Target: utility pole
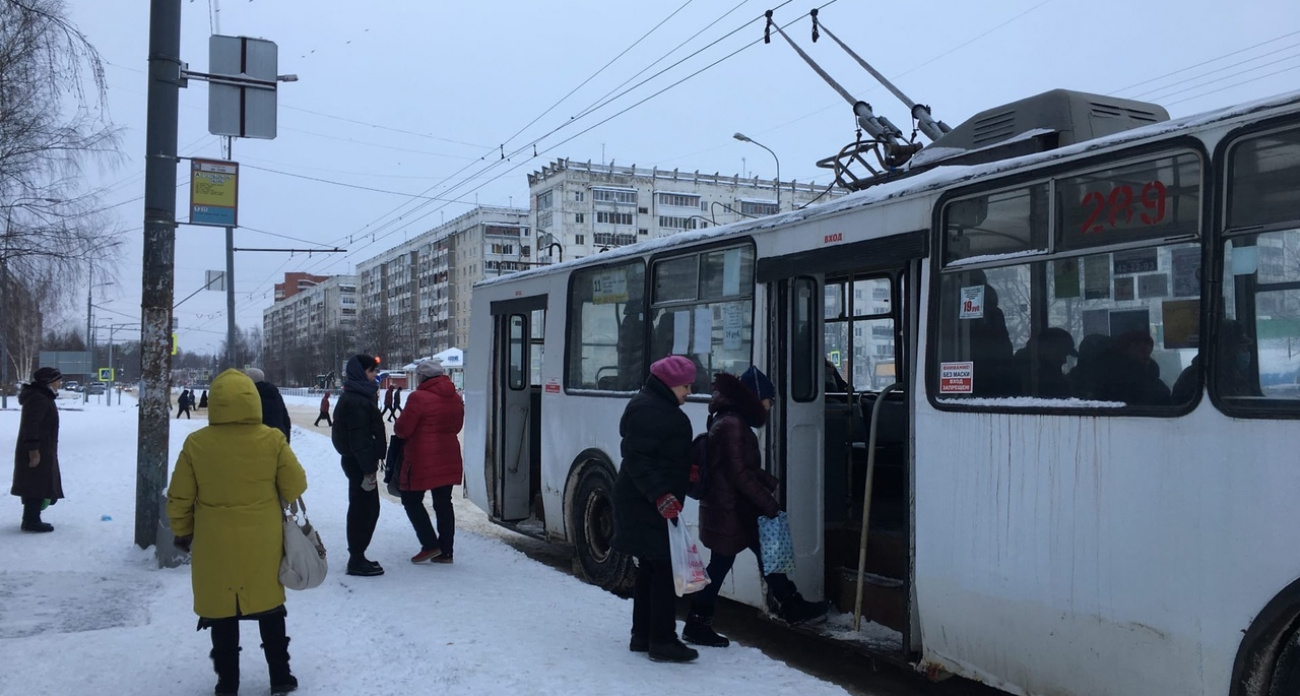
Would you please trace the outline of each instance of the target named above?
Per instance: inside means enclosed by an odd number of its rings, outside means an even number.
[[[179,553],[172,549],[170,529],[161,521],[163,488],[167,479],[170,421],[170,335],[174,297],[178,108],[182,64],[179,56],[181,32],[181,0],[150,0],[150,22],[146,146],[141,352],[143,393],[139,406],[135,543],[144,549],[154,545],[160,566],[180,564]]]
[[[233,227],[227,225],[225,229],[226,241],[226,268],[225,273],[227,313],[227,367],[237,369],[235,346],[236,331],[234,281],[234,246]],[[225,137],[226,161],[233,161],[233,137]]]

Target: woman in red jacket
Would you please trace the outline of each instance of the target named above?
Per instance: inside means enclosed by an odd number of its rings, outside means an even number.
[[[417,388],[408,397],[405,408],[395,423],[394,433],[404,439],[403,462],[399,476],[402,503],[421,545],[421,551],[411,558],[412,563],[433,562],[452,563],[455,521],[451,498],[452,487],[463,480],[461,448],[458,436],[464,421],[464,404],[454,385],[446,375],[440,362],[424,361],[416,369]],[[423,503],[425,491],[431,491],[437,526],[435,530]]]

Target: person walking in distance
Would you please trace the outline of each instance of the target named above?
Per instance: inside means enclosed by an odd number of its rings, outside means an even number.
[[[202,394],[198,403],[198,409],[207,409],[208,407],[209,399],[208,390],[205,389]]]
[[[758,560],[760,574],[764,573],[757,520],[760,515],[775,518],[781,509],[775,493],[780,482],[762,468],[758,439],[752,429],[764,427],[776,392],[770,378],[752,365],[740,378],[724,373],[716,374],[709,406],[708,464],[703,496],[700,501],[700,541],[711,553],[707,571],[711,581],[702,591],[693,594],[683,636],[687,642],[714,647],[728,647],[729,640],[713,631],[712,624],[718,593],[738,554],[746,549],[752,550]],[[828,602],[808,602],[799,593],[794,583],[784,573],[768,573],[764,575],[769,603],[784,621],[796,625],[824,619],[829,611]]]
[[[177,420],[184,414],[188,420],[192,418],[190,413],[191,405],[191,392],[186,388],[178,397],[178,405]]]
[[[199,616],[198,629],[211,629],[211,658],[218,677],[215,694],[237,694],[239,686],[240,620],[257,620],[273,695],[295,691],[299,683],[290,670],[285,621],[285,593],[277,575],[283,551],[282,500],[297,500],[307,488],[306,474],[280,430],[264,427],[260,399],[251,378],[231,368],[213,380],[209,425],[187,436],[176,462],[167,494],[167,511],[176,547],[192,555],[191,569],[194,612]]]
[[[668,524],[679,516],[690,475],[689,453],[692,439],[691,423],[681,408],[696,377],[696,367],[687,357],[670,355],[650,365],[651,374],[637,395],[628,402],[620,422],[622,460],[613,492],[614,531],[613,548],[636,558],[637,566],[634,595],[630,651],[645,652],[654,661],[687,662],[698,658],[698,652],[680,642],[676,632],[674,580],[669,551]]]
[[[385,573],[379,563],[366,559],[365,553],[372,539],[380,512],[380,501],[377,487],[376,472],[386,453],[386,432],[382,417],[376,404],[378,361],[372,355],[358,354],[348,360],[343,391],[336,403],[331,434],[333,445],[341,457],[341,466],[349,482],[349,505],[346,524],[349,555],[346,574],[358,576],[377,576]]]
[[[402,386],[396,386],[393,392],[393,398],[392,407],[389,413],[388,422],[393,422],[402,412]]]
[[[266,379],[263,371],[258,368],[247,368],[243,371],[254,383],[257,390],[262,407],[262,418],[265,425],[278,429],[284,434],[287,442],[291,442],[291,421],[284,400],[278,389]]]
[[[419,385],[408,398],[408,409],[396,420],[394,433],[405,441],[399,479],[402,503],[421,545],[421,550],[410,559],[414,563],[429,561],[448,564],[453,562],[455,520],[451,497],[453,486],[461,482],[463,475],[461,448],[458,437],[464,422],[464,403],[439,362],[425,361],[417,365],[416,376]],[[431,492],[437,527],[435,531],[423,502],[426,491]]]
[[[21,530],[25,532],[53,532],[54,526],[41,520],[42,509],[47,503],[52,504],[64,497],[58,457],[59,415],[55,402],[62,379],[61,371],[52,367],[42,367],[34,372],[31,382],[23,386],[18,397],[21,408],[20,422],[15,451],[15,458],[11,494],[20,498],[23,506]]]
[[[390,384],[385,391],[383,403],[383,410],[380,417],[389,416],[388,420],[391,421],[391,417],[393,409],[393,401],[394,387]]]
[[[313,424],[314,427],[319,425],[320,420],[325,419],[328,426],[332,427],[333,424],[330,413],[330,393],[327,389],[323,395],[320,404],[320,412],[317,418]]]

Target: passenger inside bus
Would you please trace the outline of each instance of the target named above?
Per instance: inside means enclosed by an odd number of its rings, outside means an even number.
[[[1263,395],[1257,380],[1252,377],[1251,367],[1255,358],[1254,344],[1239,321],[1225,320],[1219,332],[1219,352],[1216,361],[1216,388],[1222,396],[1258,397]],[[1198,372],[1202,363],[1201,355],[1197,355],[1178,377],[1171,392],[1174,403],[1184,403],[1191,400],[1200,388]]]
[[[1063,370],[1069,357],[1078,357],[1079,353],[1075,348],[1073,338],[1069,332],[1060,327],[1048,327],[1028,342],[1026,346],[1015,353],[1015,360],[1022,379],[1022,394],[1048,398],[1069,398],[1072,394],[1071,385]]]
[[[1085,400],[1099,400],[1105,373],[1106,356],[1113,343],[1113,339],[1107,334],[1090,334],[1080,341],[1078,347],[1078,356],[1075,367],[1070,370],[1067,376],[1071,387],[1071,392],[1075,397]]]
[[[1120,402],[1132,405],[1166,405],[1171,402],[1170,389],[1161,379],[1158,365],[1151,357],[1155,343],[1148,330],[1129,331],[1117,337],[1104,356],[1104,377],[1098,397],[1103,400]]]
[[[1018,395],[1020,380],[1015,367],[1012,343],[1003,311],[999,308],[999,297],[995,288],[986,282],[983,271],[974,271],[972,276],[977,284],[982,284],[984,288],[984,301],[983,316],[970,320],[969,334],[970,348],[970,358],[974,365],[975,374],[980,375],[973,383],[973,395],[990,397]]]

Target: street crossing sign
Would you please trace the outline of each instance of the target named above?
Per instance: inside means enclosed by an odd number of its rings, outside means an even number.
[[[98,381],[103,382],[111,382],[115,381],[114,369],[110,367],[102,367],[98,369]]]

